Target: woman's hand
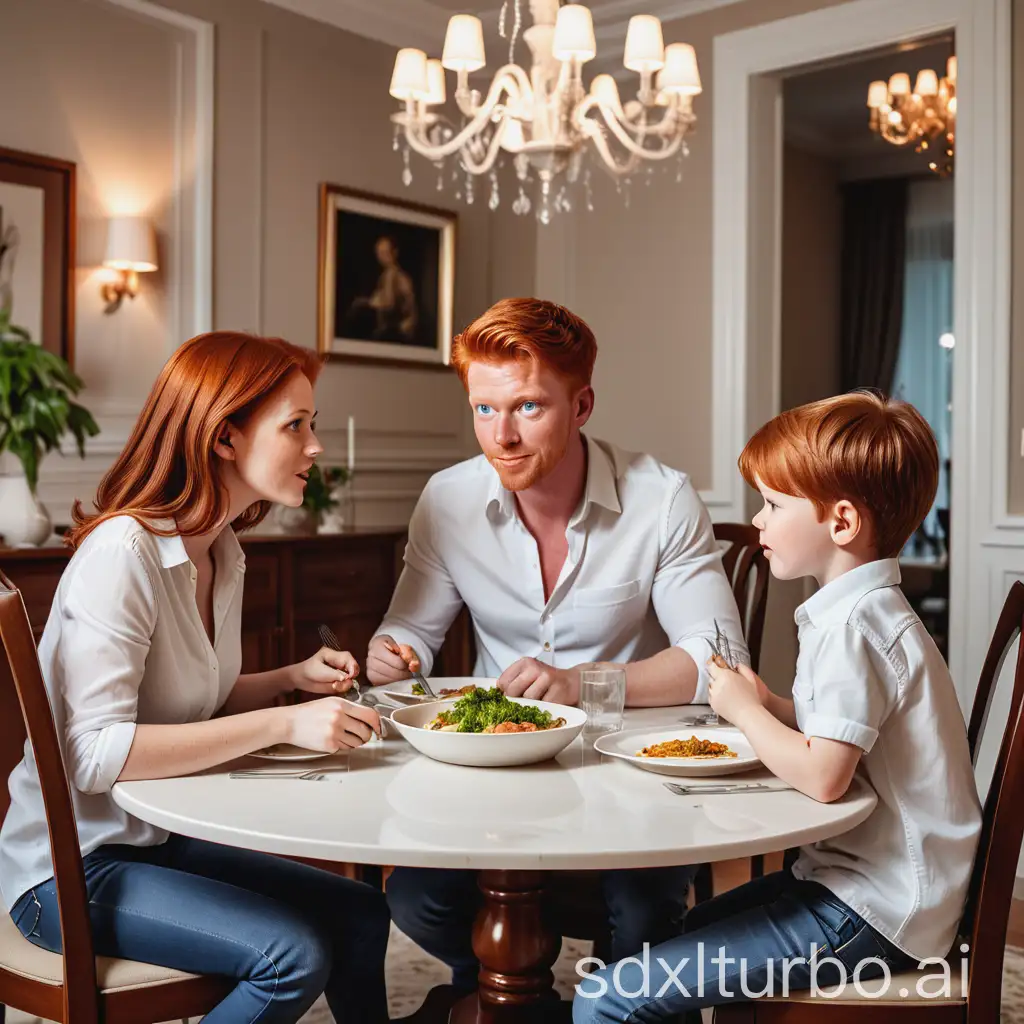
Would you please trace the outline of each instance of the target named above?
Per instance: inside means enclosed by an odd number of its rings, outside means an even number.
[[[317,653],[305,661],[290,666],[289,677],[293,688],[319,694],[343,693],[351,688],[354,678],[360,672],[360,666],[351,653],[344,651],[338,651],[323,646]]]
[[[710,678],[709,691],[709,701],[714,711],[742,729],[742,719],[750,710],[764,705],[764,695],[769,692],[765,684],[748,666],[740,664],[737,671],[720,666],[714,658],[706,662]]]
[[[288,742],[304,748],[328,752],[357,748],[371,739],[374,733],[380,736],[381,726],[378,714],[371,708],[336,697],[326,697],[319,700],[305,702],[282,709],[289,715]]]

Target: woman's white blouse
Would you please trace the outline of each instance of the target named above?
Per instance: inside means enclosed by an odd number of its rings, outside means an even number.
[[[210,719],[226,700],[240,673],[244,555],[232,529],[224,529],[213,545],[215,642],[211,645],[196,604],[196,573],[179,536],[162,537],[150,532],[130,516],[117,516],[101,524],[86,539],[63,572],[39,648],[40,663],[72,792],[82,855],[106,844],[156,845],[166,841],[167,833],[124,812],[109,795],[127,759],[137,724],[180,724]],[[11,805],[0,831],[0,893],[8,910],[27,889],[53,876],[45,816],[36,763],[28,741],[23,757],[10,776]],[[173,521],[159,521],[157,528],[173,528]]]

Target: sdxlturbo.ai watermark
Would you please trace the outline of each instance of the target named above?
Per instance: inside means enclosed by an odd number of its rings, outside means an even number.
[[[790,995],[790,975],[794,968],[806,966],[810,984],[798,984],[792,991],[808,991],[811,996],[826,999],[837,998],[851,983],[860,998],[879,999],[889,996],[892,977],[888,964],[880,958],[868,957],[859,961],[851,974],[843,962],[834,957],[820,955],[824,948],[810,944],[809,957],[795,957],[758,959],[749,973],[746,958],[727,957],[725,946],[719,946],[716,955],[706,959],[704,943],[696,943],[696,982],[693,993],[699,1000],[707,994],[714,997],[754,999]],[[661,998],[678,993],[687,999],[692,995],[679,977],[692,959],[685,956],[673,965],[659,955],[652,975],[649,943],[645,943],[641,955],[617,961],[611,973],[611,987],[623,998]],[[915,980],[915,992],[918,999],[949,999],[953,997],[953,974],[949,961],[932,956],[918,962],[918,972],[933,966],[939,969],[934,973],[920,973]],[[574,989],[583,998],[599,998],[607,994],[610,985],[605,975],[588,973],[588,969],[603,972],[608,966],[598,957],[584,957],[577,961],[576,970],[581,979]],[[961,944],[959,991],[968,991],[968,944]],[[639,965],[641,986],[627,991],[621,972],[633,965]],[[822,987],[817,973],[827,964],[830,968],[827,983]],[[894,995],[905,999],[913,993],[902,985]],[[752,973],[756,975],[762,987],[753,991],[749,984]],[[707,982],[707,965],[717,969],[717,978]],[[776,993],[776,964],[781,970],[781,986]],[[870,985],[865,986],[864,973],[869,972]],[[660,984],[655,991],[651,986],[655,977]],[[738,965],[738,974],[729,968]]]

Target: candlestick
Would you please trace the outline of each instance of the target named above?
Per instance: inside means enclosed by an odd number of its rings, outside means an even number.
[[[350,478],[354,472],[355,454],[355,423],[354,416],[350,415],[348,418],[348,432],[347,467]]]

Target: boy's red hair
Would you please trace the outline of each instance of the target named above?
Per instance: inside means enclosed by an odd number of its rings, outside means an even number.
[[[474,361],[495,362],[534,360],[548,367],[576,387],[585,387],[590,384],[597,353],[597,345],[592,331],[583,320],[565,308],[552,302],[533,298],[511,298],[501,300],[474,321],[454,339],[452,363],[467,389],[469,365]]]
[[[220,460],[213,447],[226,421],[241,428],[252,414],[291,373],[300,372],[314,385],[323,363],[315,352],[277,338],[265,338],[228,330],[197,335],[177,349],[164,366],[145,403],[127,443],[99,485],[95,502],[96,514],[88,514],[76,500],[72,513],[75,525],[64,541],[74,549],[103,521],[119,514],[130,514],[149,528],[145,520],[175,518],[179,532],[188,537],[212,530],[227,513],[227,495],[219,480]],[[256,526],[270,510],[270,501],[257,501],[233,522],[236,530]]]
[[[765,424],[750,439],[739,457],[739,468],[746,482],[756,488],[758,479],[774,491],[810,499],[822,519],[829,505],[842,499],[850,500],[870,522],[878,557],[895,557],[932,507],[938,484],[938,451],[933,433],[921,414],[911,404],[868,391],[857,391],[790,409]]]

